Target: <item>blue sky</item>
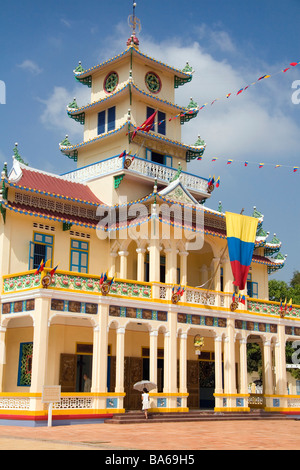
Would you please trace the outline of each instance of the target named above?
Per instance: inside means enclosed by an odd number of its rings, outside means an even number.
[[[299,231],[299,184],[300,172],[293,173],[291,166],[300,166],[300,104],[292,103],[293,83],[300,79],[300,65],[262,81],[236,97],[236,92],[266,73],[272,75],[300,59],[299,0],[254,0],[250,2],[217,0],[185,2],[177,0],[138,0],[136,12],[141,21],[140,50],[175,67],[183,68],[187,60],[195,70],[193,81],[176,92],[176,104],[187,105],[191,96],[200,105],[218,98],[223,98],[200,111],[198,117],[182,127],[182,141],[194,145],[199,133],[208,145],[202,162],[191,162],[189,172],[208,177],[209,173],[221,177],[221,186],[214,192],[208,206],[216,209],[221,199],[224,210],[240,212],[243,207],[250,216],[255,205],[264,215],[264,227],[272,236],[274,231],[283,242],[282,253],[288,255],[285,268],[271,277],[289,281],[294,270],[300,270]],[[2,2],[0,22],[0,79],[6,84],[6,104],[0,104],[0,164],[7,160],[10,167],[14,144],[18,141],[20,154],[31,166],[60,174],[76,166],[59,152],[58,144],[68,133],[71,143],[83,141],[82,127],[66,116],[66,105],[76,96],[79,106],[89,102],[89,90],[75,81],[73,71],[79,60],[88,68],[123,51],[130,33],[126,20],[132,11],[132,0],[94,1],[62,0],[49,2],[16,0],[12,2]],[[234,94],[228,100],[224,98],[228,92]],[[260,162],[266,163],[262,169],[257,169]],[[232,165],[226,165],[227,159],[233,159]],[[249,160],[247,169],[241,162]],[[284,165],[275,170],[275,164]]]

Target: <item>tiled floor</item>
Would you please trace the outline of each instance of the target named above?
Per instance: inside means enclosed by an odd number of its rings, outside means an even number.
[[[30,428],[7,426],[0,426],[0,450],[8,449],[63,450],[83,450],[87,449],[102,450],[221,450],[283,450],[300,449],[300,420],[290,420],[278,421],[242,421],[177,423],[151,423],[114,425],[110,424],[97,424],[35,428]]]

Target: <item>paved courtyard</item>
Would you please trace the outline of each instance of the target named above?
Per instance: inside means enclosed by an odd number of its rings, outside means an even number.
[[[300,420],[292,420],[278,421],[239,421],[217,422],[169,423],[151,423],[114,425],[110,424],[96,424],[34,428],[7,426],[0,426],[0,450],[101,450],[105,451],[118,450],[245,450],[300,450]]]

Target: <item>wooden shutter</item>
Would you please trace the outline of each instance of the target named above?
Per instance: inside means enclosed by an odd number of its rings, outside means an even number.
[[[108,109],[108,122],[107,131],[110,131],[115,129],[116,110],[116,109],[117,108],[113,107]]]
[[[103,111],[98,113],[98,135],[99,135],[105,132],[105,111]]]

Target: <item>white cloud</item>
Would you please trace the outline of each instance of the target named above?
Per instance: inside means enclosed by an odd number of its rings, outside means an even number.
[[[214,49],[219,49],[220,51],[233,53],[237,50],[232,39],[226,31],[213,29],[204,24],[195,27],[195,32],[199,38],[201,43],[203,39],[207,43],[209,48]]]
[[[55,87],[51,95],[46,99],[38,99],[45,106],[40,118],[44,126],[48,129],[57,130],[61,130],[62,134],[62,139],[67,133],[70,137],[70,141],[73,138],[78,140],[83,140],[83,126],[76,122],[67,115],[67,105],[72,102],[75,96],[79,107],[86,104],[90,101],[90,89],[83,86],[78,86],[72,90],[68,90],[63,87]]]
[[[267,73],[277,72],[276,65],[262,64],[253,60],[250,67],[247,59],[239,65],[234,67],[224,60],[220,62],[202,48],[198,42],[188,45],[183,45],[177,38],[158,44],[148,39],[142,41],[141,49],[149,55],[177,68],[183,68],[187,60],[195,71],[192,82],[181,87],[176,92],[176,101],[181,105],[187,105],[191,96],[200,106],[208,102],[206,107],[199,111],[198,117],[183,126],[182,130],[183,142],[190,144],[194,144],[199,133],[207,144],[205,155],[244,159],[245,155],[258,162],[271,161],[284,164],[285,160],[290,153],[295,155],[299,150],[299,125],[288,112],[291,100],[290,83],[287,76],[280,80],[278,76],[264,80],[258,84],[250,87],[237,96],[237,91],[257,80],[263,70]],[[226,98],[227,93],[232,93],[231,97]],[[210,105],[216,99],[215,103]]]
[[[68,28],[71,28],[71,23],[67,20],[63,18],[59,21],[62,23],[62,24]]]
[[[33,61],[28,59],[26,60],[25,60],[20,64],[18,64],[18,67],[31,73],[35,75],[42,73],[42,69]]]
[[[176,90],[175,101],[180,105],[187,106],[191,96],[199,105],[208,104],[205,108],[199,111],[198,117],[185,124],[182,128],[182,139],[184,143],[194,144],[199,134],[207,144],[204,160],[210,161],[210,157],[229,158],[259,162],[267,162],[284,163],[289,156],[293,158],[299,150],[298,138],[300,127],[288,111],[291,105],[291,81],[283,74],[265,80],[236,96],[239,89],[255,81],[261,75],[278,71],[278,64],[267,64],[255,59],[250,60],[237,50],[235,55],[238,59],[238,64],[233,65],[226,60],[216,60],[209,49],[204,49],[198,42],[184,43],[176,37],[157,43],[153,38],[139,35],[141,51],[169,65],[182,69],[188,61],[195,71],[192,81]],[[80,86],[71,90],[61,87],[56,87],[49,98],[43,101],[45,108],[41,117],[43,124],[49,128],[62,130],[72,136],[74,140],[82,140],[83,127],[68,117],[65,108],[75,95],[79,106],[90,102],[90,89]],[[216,43],[223,38],[224,47],[231,52],[235,46],[227,33],[219,30],[217,34],[202,25],[202,29]],[[101,51],[102,61],[114,55],[107,47]],[[115,26],[118,31],[125,29],[122,23]],[[118,48],[115,39],[110,46],[113,50]],[[227,93],[232,93],[231,97],[226,98]],[[163,89],[161,98],[169,98],[163,96]],[[210,105],[216,99],[215,103]]]

